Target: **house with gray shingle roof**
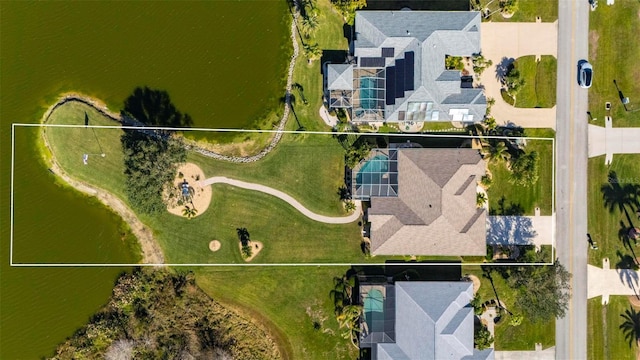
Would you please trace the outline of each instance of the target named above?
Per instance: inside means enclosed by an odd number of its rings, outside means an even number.
[[[327,64],[325,70],[325,96],[331,108],[345,108],[350,114],[351,120],[356,122],[447,121],[481,122],[486,114],[486,99],[481,88],[463,87],[460,71],[445,70],[445,56],[470,56],[480,52],[480,33],[481,17],[479,12],[397,11],[356,11],[354,42],[350,45],[352,62],[345,64]]]
[[[429,359],[490,360],[494,358],[494,349],[479,350],[474,348],[474,312],[470,302],[473,297],[473,286],[471,282],[399,282],[385,286],[388,295],[380,299],[369,300],[369,292],[374,293],[373,298],[378,298],[379,286],[361,286],[361,292],[364,308],[361,337],[370,341],[360,341],[360,348],[371,348],[372,360],[425,360]],[[387,330],[386,336],[373,337],[367,324],[372,322],[366,317],[379,317],[389,324],[377,328]],[[392,315],[378,314],[390,310]],[[375,304],[381,300],[384,304]]]
[[[477,184],[485,174],[486,164],[478,150],[467,148],[392,148],[373,150],[370,155],[353,169],[351,179],[353,197],[371,203],[365,216],[370,226],[371,255],[425,255],[448,256],[484,256],[486,252],[486,209],[476,207]]]

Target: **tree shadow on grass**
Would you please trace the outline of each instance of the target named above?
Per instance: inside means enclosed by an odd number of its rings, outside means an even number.
[[[610,171],[608,177],[608,184],[602,185],[601,190],[605,206],[608,208],[609,212],[613,212],[616,208],[624,213],[629,223],[629,227],[635,227],[629,213],[629,209],[633,210],[640,207],[640,186],[637,184],[627,183],[621,184],[621,183],[615,171]]]
[[[494,216],[520,216],[524,215],[525,211],[523,206],[518,203],[510,202],[508,204],[506,199],[503,195],[498,201],[498,205],[497,209],[493,208],[489,209],[489,215]]]
[[[164,90],[153,89],[146,87],[136,87],[133,92],[124,102],[124,112],[145,125],[151,126],[172,127],[189,127],[193,125],[193,121],[190,115],[180,112],[171,101],[168,92]]]

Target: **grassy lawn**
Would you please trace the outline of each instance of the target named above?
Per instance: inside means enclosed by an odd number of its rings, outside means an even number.
[[[524,210],[524,215],[533,215],[535,207],[540,207],[541,211],[541,215],[551,215],[552,207],[552,170],[554,166],[553,161],[553,149],[551,140],[527,140],[527,151],[537,151],[539,156],[539,181],[530,188],[525,188],[509,183],[510,173],[503,162],[495,162],[489,164],[489,168],[493,176],[493,182],[488,191],[489,205],[490,210],[500,214],[500,202],[503,197],[504,199],[505,208],[511,204],[519,204]],[[555,137],[554,131],[550,129],[525,129],[525,136],[536,137]]]
[[[169,262],[182,263],[242,263],[237,244],[236,227],[247,227],[253,239],[265,243],[265,250],[253,261],[258,262],[356,262],[364,260],[360,248],[359,228],[357,224],[339,225],[327,225],[310,220],[287,204],[272,196],[221,184],[214,186],[212,206],[192,220],[166,213],[155,216],[140,216],[142,220],[152,228],[161,244]],[[336,182],[341,180],[341,147],[330,137],[304,135],[283,143],[264,160],[251,164],[239,165],[215,161],[192,154],[189,158],[203,167],[206,176],[222,175],[266,184],[290,193],[312,209],[336,216],[344,214],[339,201]],[[63,168],[73,176],[111,192],[125,200],[125,180],[119,137],[122,130],[116,129],[68,128],[48,128],[47,133],[58,160]],[[51,118],[51,123],[83,124],[85,110],[91,124],[104,125],[115,124],[82,104],[70,103],[59,108]],[[220,251],[213,253],[207,250],[207,243],[214,238],[220,240],[223,245]],[[90,153],[88,165],[82,165],[83,153]],[[104,158],[97,154],[103,153],[107,154]],[[318,152],[327,156],[317,157]],[[332,171],[337,174],[331,179]]]
[[[319,12],[319,26],[310,40],[303,40],[314,42],[323,50],[323,58],[309,64],[302,50],[301,38],[297,37],[300,48],[300,54],[297,60],[294,76],[294,82],[303,86],[304,96],[309,102],[305,105],[297,99],[294,108],[298,118],[299,125],[310,131],[326,131],[330,129],[319,116],[319,110],[322,105],[323,89],[323,81],[321,69],[321,64],[338,51],[348,51],[348,41],[343,35],[343,20],[332,7],[328,0],[319,0],[315,2]],[[290,117],[288,130],[295,130],[299,128],[294,116]],[[299,91],[292,91],[295,96],[300,100]]]
[[[197,269],[197,283],[211,296],[241,313],[249,316],[266,328],[277,341],[281,349],[285,349],[284,359],[355,359],[358,351],[346,340],[341,337],[329,294],[333,287],[333,278],[344,274],[347,268],[335,267],[236,268],[223,267],[212,269]],[[319,329],[314,328],[314,320],[321,324]]]
[[[608,305],[603,307],[601,297],[589,299],[587,304],[588,314],[588,334],[587,351],[589,360],[605,360],[609,359],[630,360],[635,359],[635,345],[631,349],[619,327],[624,321],[620,315],[630,308],[629,302],[626,296],[611,296]]]
[[[455,128],[451,122],[425,122],[425,123],[421,131],[423,132],[427,132],[450,131],[459,131],[466,134],[466,129],[462,128]]]
[[[541,322],[533,323],[525,317],[520,326],[516,327],[509,325],[509,320],[507,315],[507,319],[502,320],[495,328],[495,348],[497,351],[504,350],[531,350],[535,349],[535,343],[542,343],[544,349],[555,345],[555,321],[544,323]],[[507,309],[515,314],[522,314],[521,310],[515,306],[515,298],[516,294],[513,290],[499,274],[494,272],[492,276],[495,288],[500,300],[506,305]],[[462,274],[472,274],[478,277],[481,281],[481,285],[478,293],[483,302],[496,298],[494,291],[489,280],[483,276],[482,269],[478,266],[463,266]]]
[[[600,121],[604,119],[605,113],[605,102],[611,102],[612,106],[610,113],[613,119],[613,126],[620,127],[640,126],[640,68],[637,60],[640,56],[640,44],[637,40],[637,36],[640,32],[640,1],[619,1],[613,6],[599,6],[596,11],[590,13],[589,52],[589,61],[593,64],[594,73],[592,86],[589,92],[589,107],[593,117]],[[629,97],[631,101],[626,107],[630,110],[639,110],[635,112],[625,110],[620,100],[614,80],[625,97]]]
[[[558,18],[558,0],[517,0],[517,10],[511,18],[504,18],[498,11],[487,20],[482,21],[505,22],[535,22],[537,16],[541,17],[542,22],[555,22]],[[494,0],[489,6],[491,12],[498,10],[498,0]],[[480,0],[480,2],[484,7],[492,1],[490,0]]]
[[[616,207],[612,213],[604,205],[603,194],[601,190],[602,186],[608,184],[608,171],[615,171],[621,186],[628,184],[640,184],[640,155],[614,155],[613,162],[609,168],[604,163],[604,156],[589,159],[588,166],[588,228],[593,240],[597,242],[599,250],[589,250],[589,264],[602,267],[602,258],[608,257],[613,267],[619,260],[618,252],[624,255],[633,255],[623,244],[619,239],[618,233],[621,228],[621,222],[628,228],[628,221],[624,213]],[[635,210],[629,208],[630,215],[636,227],[640,222],[635,215]],[[635,251],[640,256],[640,248]]]
[[[515,106],[522,108],[550,108],[555,105],[556,93],[557,61],[555,57],[547,55],[542,56],[540,61],[536,62],[534,55],[517,58],[514,63],[515,68],[519,70],[525,82],[525,84],[517,95]]]

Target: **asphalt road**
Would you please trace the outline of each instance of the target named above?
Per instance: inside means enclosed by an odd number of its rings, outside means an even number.
[[[556,359],[587,359],[587,181],[588,123],[587,119],[588,103],[588,92],[577,85],[577,64],[579,60],[588,58],[589,5],[587,0],[559,0],[558,59],[556,143],[556,222],[557,257],[573,275],[572,282],[572,295],[566,316],[556,322]]]

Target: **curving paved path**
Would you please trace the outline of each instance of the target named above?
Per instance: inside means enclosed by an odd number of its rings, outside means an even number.
[[[236,180],[225,177],[211,177],[201,182],[201,186],[212,185],[218,183],[226,184],[245,189],[262,192],[279,198],[292,206],[297,210],[307,217],[315,221],[331,224],[346,224],[351,223],[359,219],[362,210],[360,201],[355,201],[356,209],[351,215],[343,217],[330,217],[317,214],[309,210],[291,196],[278,190],[263,185]]]

